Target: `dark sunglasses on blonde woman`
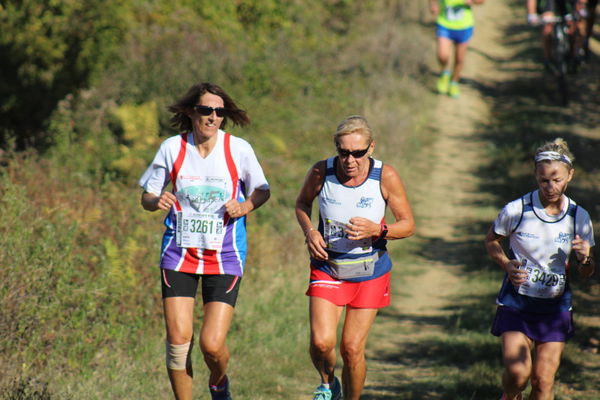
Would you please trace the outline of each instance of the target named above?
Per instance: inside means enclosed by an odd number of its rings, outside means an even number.
[[[362,150],[359,150],[351,151],[337,147],[337,151],[340,157],[345,158],[349,157],[350,155],[354,158],[356,159],[364,157],[367,153],[370,147],[370,144],[366,149]]]

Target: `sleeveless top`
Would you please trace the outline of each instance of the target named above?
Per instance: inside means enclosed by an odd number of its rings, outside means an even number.
[[[383,164],[380,160],[369,159],[370,163],[369,174],[363,183],[355,187],[347,186],[340,183],[335,173],[335,165],[339,161],[337,156],[326,159],[326,170],[324,182],[318,196],[319,209],[320,213],[319,222],[319,231],[323,236],[326,242],[330,261],[343,260],[347,264],[355,260],[374,259],[373,271],[369,275],[351,278],[341,278],[341,279],[355,282],[373,279],[383,275],[391,270],[392,264],[386,250],[386,240],[377,238],[360,240],[349,240],[343,231],[345,225],[354,217],[362,217],[370,220],[378,224],[384,222],[386,203],[381,192],[381,177]],[[319,269],[332,276],[337,275],[330,262],[321,261],[311,258],[311,263],[315,268]]]
[[[464,0],[439,0],[439,12],[436,23],[448,29],[457,30],[462,30],[470,28],[474,26],[474,19],[471,7],[464,2]]]
[[[497,234],[509,237],[510,250],[508,257],[522,262],[521,268],[528,271],[528,280],[518,287],[513,286],[506,273],[497,300],[497,304],[511,307],[522,311],[536,313],[553,313],[571,310],[572,294],[570,287],[568,273],[572,241],[577,235],[593,244],[593,235],[588,213],[568,197],[564,196],[565,203],[560,214],[555,216],[546,214],[539,198],[539,190],[527,194],[520,199],[509,203],[503,210],[494,223],[494,230]]]

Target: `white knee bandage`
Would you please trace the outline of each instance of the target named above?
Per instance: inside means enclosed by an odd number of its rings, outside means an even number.
[[[168,369],[177,370],[185,370],[191,363],[191,358],[192,342],[187,343],[179,345],[172,344],[167,341],[166,344],[166,364]]]

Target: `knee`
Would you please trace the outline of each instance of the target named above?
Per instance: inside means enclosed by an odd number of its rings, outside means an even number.
[[[181,344],[174,344],[167,341],[166,344],[166,365],[168,369],[173,370],[182,370],[191,369],[191,360],[192,342],[189,342]]]
[[[536,393],[551,393],[553,389],[554,383],[554,374],[536,374],[531,377],[531,381],[532,391]]]
[[[331,337],[318,335],[313,335],[311,338],[310,349],[311,347],[311,352],[315,352],[319,354],[327,354],[335,348],[336,342],[335,337]]]
[[[360,363],[364,360],[364,346],[357,342],[342,342],[340,350],[341,355],[344,361],[344,365],[351,366],[356,365]]]
[[[222,353],[225,346],[225,338],[220,336],[211,336],[209,337],[201,337],[200,343],[200,347],[203,354],[211,358],[219,358]]]
[[[178,321],[167,323],[167,330],[166,328],[167,336],[167,342],[177,345],[191,342],[193,339],[193,331],[192,327]]]
[[[505,371],[505,376],[512,385],[521,390],[524,390],[526,387],[530,376],[530,372],[529,368],[525,365],[520,363],[515,363],[510,365],[506,366]]]

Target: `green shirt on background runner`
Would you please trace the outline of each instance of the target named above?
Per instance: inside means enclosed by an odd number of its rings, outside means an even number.
[[[474,19],[471,7],[463,0],[439,0],[440,10],[436,22],[439,25],[451,30],[461,30],[473,27],[474,23]]]

